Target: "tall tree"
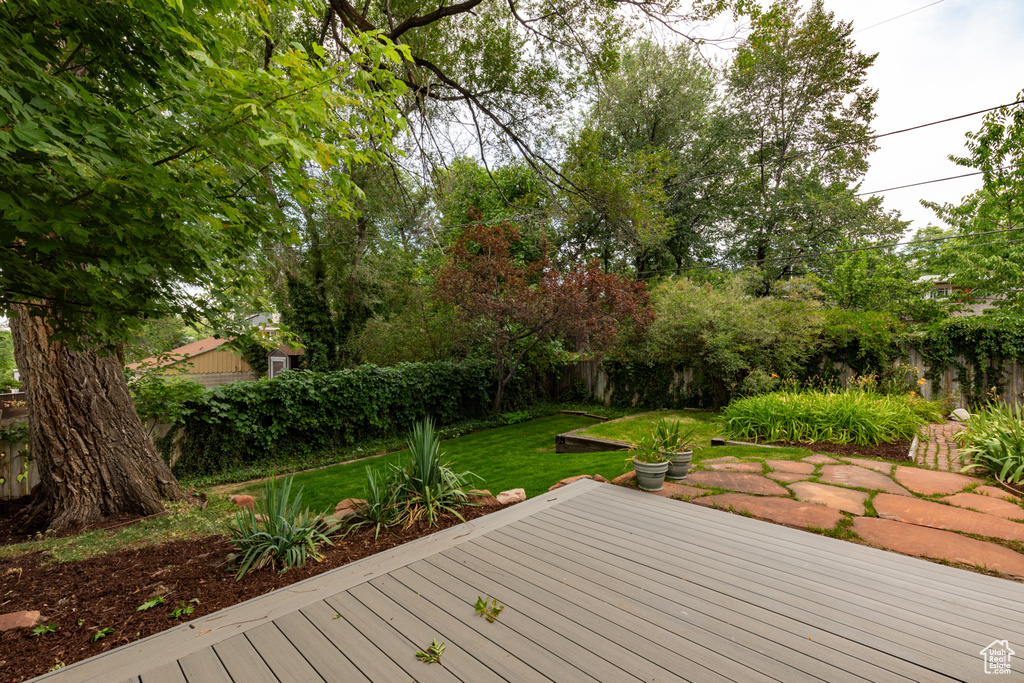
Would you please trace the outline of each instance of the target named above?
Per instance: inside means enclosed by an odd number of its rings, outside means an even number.
[[[878,92],[866,86],[866,72],[877,56],[860,53],[851,37],[852,25],[825,11],[821,0],[817,0],[802,14],[797,0],[780,0],[755,20],[752,33],[740,47],[729,73],[728,94],[742,124],[745,143],[744,169],[734,173],[735,206],[732,225],[725,235],[730,245],[729,255],[736,260],[754,259],[771,277],[793,271],[794,265],[778,267],[767,259],[817,251],[846,239],[890,237],[901,232],[902,224],[883,214],[878,199],[864,201],[852,196],[868,167],[868,154],[876,148],[870,134]]]
[[[350,209],[344,164],[379,160],[397,116],[393,100],[401,87],[381,62],[399,63],[402,52],[380,37],[361,34],[348,37],[352,54],[343,62],[329,62],[320,46],[278,48],[270,38],[261,3],[248,0],[211,0],[187,4],[145,0],[131,4],[16,0],[0,4],[0,41],[6,46],[0,64],[4,93],[0,103],[0,304],[10,315],[18,365],[26,374],[32,445],[42,481],[25,523],[59,530],[120,512],[150,515],[162,509],[161,498],[182,497],[180,487],[152,447],[134,411],[118,358],[112,352],[142,319],[178,314],[190,322],[234,306],[256,275],[263,241],[287,242],[280,197],[317,193],[307,169],[335,176],[331,188],[338,212]]]
[[[456,306],[467,325],[489,349],[494,362],[497,387],[493,407],[496,413],[501,409],[506,387],[531,350],[543,342],[561,338],[576,350],[598,352],[608,348],[623,327],[642,327],[651,321],[645,284],[618,275],[603,273],[597,263],[560,271],[552,267],[543,254],[520,248],[518,229],[506,224],[476,224],[461,232],[448,253],[448,261],[435,272],[435,293],[440,300]]]
[[[1024,108],[1018,105],[999,109],[987,114],[979,131],[967,133],[966,154],[962,156],[953,155],[949,157],[955,164],[982,172],[982,187],[958,204],[924,202],[962,238],[942,242],[932,265],[952,282],[967,299],[976,301],[995,296],[996,306],[1019,312],[1024,308]],[[1001,231],[997,234],[969,236],[974,233]]]

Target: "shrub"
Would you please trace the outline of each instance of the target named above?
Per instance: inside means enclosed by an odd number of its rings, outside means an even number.
[[[966,428],[957,434],[956,438],[960,446],[959,458],[964,462],[971,461],[961,471],[966,472],[976,468],[988,470],[999,480],[1009,484],[1018,485],[1024,483],[1024,421],[1019,413],[1003,401],[989,403],[970,417],[966,423]]]
[[[143,422],[151,418],[164,423],[177,423],[188,411],[188,402],[200,399],[206,393],[206,388],[200,384],[184,377],[166,376],[151,368],[139,375],[133,375],[128,378],[128,383],[136,411]]]
[[[838,392],[806,391],[786,391],[749,397],[733,401],[723,412],[722,419],[727,433],[735,438],[768,442],[782,441],[811,443],[822,441],[866,446],[912,439],[920,427],[928,422],[912,405],[912,396],[884,396],[852,389]]]
[[[275,569],[281,564],[281,571],[304,566],[308,559],[319,561],[323,558],[319,550],[321,544],[333,544],[328,537],[337,523],[325,520],[325,515],[301,507],[302,487],[292,498],[291,493],[293,477],[286,477],[278,488],[274,477],[270,477],[265,484],[263,503],[256,502],[255,509],[243,507],[236,511],[231,529],[238,552],[231,555],[228,561],[239,564],[235,580],[241,579],[246,573],[269,566]]]

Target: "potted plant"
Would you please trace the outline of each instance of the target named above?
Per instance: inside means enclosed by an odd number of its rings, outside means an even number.
[[[651,437],[669,464],[667,470],[665,478],[674,481],[680,481],[686,478],[692,459],[692,449],[689,444],[696,434],[697,428],[692,426],[682,430],[679,422],[661,419],[652,432]]]
[[[630,450],[631,457],[627,460],[627,465],[631,461],[636,475],[637,484],[642,491],[658,491],[662,489],[665,476],[669,466],[668,462],[655,440],[649,437],[634,445]]]

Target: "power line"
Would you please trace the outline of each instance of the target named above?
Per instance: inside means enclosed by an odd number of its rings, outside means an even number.
[[[890,18],[863,28],[854,31],[849,35],[853,35],[884,24],[909,15],[935,5],[939,4],[945,0],[936,0],[935,2],[922,6],[910,11]]]

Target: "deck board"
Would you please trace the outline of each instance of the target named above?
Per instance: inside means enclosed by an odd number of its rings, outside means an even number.
[[[590,481],[581,482],[271,593],[40,677],[58,683],[128,679],[142,683],[228,683],[358,681],[402,682],[551,681],[733,681],[925,682],[985,680],[980,650],[994,640],[1009,639],[1012,648],[1024,648],[1024,585],[714,510]],[[477,597],[495,597],[506,609],[490,624],[473,611]],[[413,654],[436,639],[447,644],[441,665],[420,663]],[[1023,664],[1005,679],[1024,681]]]

